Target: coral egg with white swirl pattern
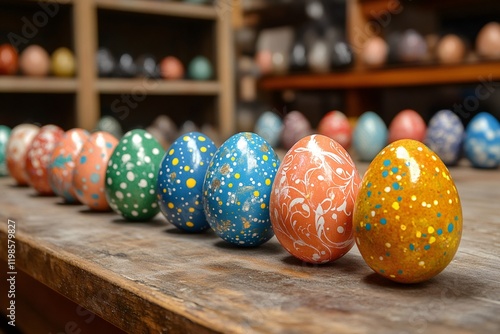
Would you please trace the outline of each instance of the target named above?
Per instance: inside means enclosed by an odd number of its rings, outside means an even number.
[[[211,227],[219,237],[230,243],[239,246],[257,246],[266,242],[274,235],[272,229],[269,214],[269,201],[272,184],[279,164],[279,159],[270,144],[257,134],[249,132],[243,132],[234,135],[224,142],[216,152],[208,167],[203,186],[203,203],[206,217]]]
[[[10,175],[15,179],[17,184],[21,186],[27,185],[28,181],[28,177],[25,166],[27,153],[32,141],[41,128],[32,124],[23,123],[13,128],[7,144],[6,153],[7,168]]]
[[[354,243],[352,227],[352,213],[356,197],[361,180],[353,161],[347,152],[339,143],[328,137],[321,135],[311,135],[300,140],[287,152],[279,169],[272,190],[270,204],[270,213],[273,229],[279,242],[291,254],[302,261],[319,264],[333,261],[345,255],[352,247]]]
[[[210,228],[204,213],[202,197],[202,189],[203,183],[208,166],[217,148],[211,139],[199,132],[191,132],[177,138],[172,144],[162,160],[158,176],[157,187],[158,202],[162,213],[168,221],[180,229],[189,232],[201,232]]]

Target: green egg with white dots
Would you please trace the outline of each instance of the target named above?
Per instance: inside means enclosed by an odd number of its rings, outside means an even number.
[[[391,280],[402,283],[417,283],[431,279],[442,271],[449,265],[457,251],[461,240],[463,220],[461,203],[458,191],[448,169],[437,154],[419,141],[404,139],[392,143],[379,152],[369,166],[363,178],[354,207],[353,228],[357,246],[366,263],[377,273]]]
[[[128,132],[122,137],[112,154],[109,160],[106,171],[106,179],[105,192],[107,200],[111,208],[116,212],[120,214],[126,219],[132,221],[148,221],[158,214],[160,209],[157,202],[156,193],[156,187],[158,171],[164,152],[163,148],[155,138],[149,133],[141,129],[136,129]]]

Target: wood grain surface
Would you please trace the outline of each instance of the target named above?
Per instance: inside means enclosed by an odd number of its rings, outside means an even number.
[[[210,232],[199,235],[191,235],[180,232],[160,216],[150,223],[132,223],[124,221],[115,213],[93,213],[78,205],[65,205],[56,197],[38,197],[31,188],[17,188],[11,178],[0,179],[0,257],[5,260],[7,256],[6,238],[8,217],[16,221],[16,266],[34,278],[125,331],[135,333],[409,333],[500,333],[500,327],[500,171],[458,167],[450,170],[461,196],[464,216],[464,227],[461,245],[453,261],[441,274],[426,282],[413,285],[402,285],[385,280],[374,273],[364,262],[355,246],[346,256],[331,264],[321,266],[305,264],[291,257],[274,238],[259,248],[241,249],[229,245]],[[17,289],[30,290],[30,286],[17,285]]]

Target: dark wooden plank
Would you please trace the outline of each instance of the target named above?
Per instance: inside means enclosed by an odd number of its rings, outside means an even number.
[[[250,249],[238,249],[226,244],[212,233],[189,235],[179,232],[160,217],[149,223],[131,223],[123,221],[113,213],[90,213],[81,206],[59,204],[60,200],[52,197],[35,197],[32,189],[12,187],[10,178],[1,179],[0,217],[1,258],[6,258],[6,217],[17,220],[17,266],[39,281],[126,331],[138,333],[160,332],[181,333],[191,332],[266,333],[415,333],[428,332],[451,333],[496,333],[500,331],[500,223],[497,207],[500,196],[500,172],[476,170],[468,167],[451,169],[461,196],[464,212],[464,228],[462,242],[455,258],[445,271],[427,282],[415,285],[401,285],[381,279],[365,265],[356,248],[333,264],[318,266],[304,264],[288,255],[274,238],[262,247]]]

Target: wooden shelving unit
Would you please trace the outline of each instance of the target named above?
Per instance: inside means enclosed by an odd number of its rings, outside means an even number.
[[[140,89],[148,79],[146,95],[165,96],[186,96],[186,98],[201,96],[211,96],[215,99],[207,108],[212,114],[211,119],[224,139],[235,132],[232,34],[230,11],[217,10],[216,5],[203,5],[175,2],[147,0],[73,0],[65,2],[63,6],[70,6],[72,10],[66,11],[70,16],[72,41],[77,62],[77,74],[75,78],[65,79],[51,77],[41,78],[33,78],[18,76],[0,76],[0,93],[44,93],[51,94],[70,93],[75,94],[74,126],[92,130],[101,115],[101,94],[131,94],[134,89]],[[185,26],[202,21],[205,25],[212,28],[203,34],[204,39],[211,33],[209,40],[198,41],[191,40],[200,50],[209,49],[206,53],[214,64],[215,79],[210,81],[181,80],[177,81],[169,81],[161,79],[123,78],[98,78],[95,57],[99,42],[99,11],[115,12],[128,15],[126,19],[131,20],[130,25],[135,25],[129,15],[150,15],[165,22],[173,21]],[[24,3],[32,8],[37,1],[25,0]],[[131,46],[137,48],[141,43],[130,40]],[[183,44],[182,39],[176,43]],[[158,114],[166,111],[162,109]],[[59,4],[58,0],[52,3]]]

